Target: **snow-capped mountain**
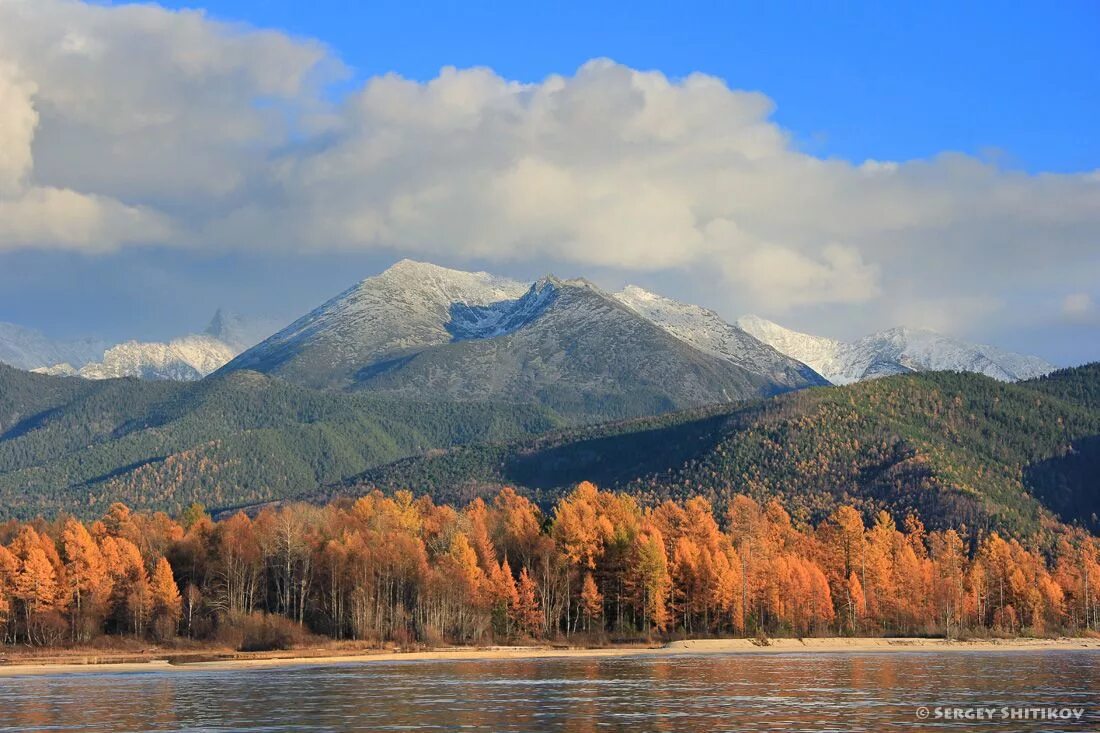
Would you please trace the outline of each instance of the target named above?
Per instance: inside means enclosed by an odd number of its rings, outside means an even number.
[[[476,312],[481,325],[468,327],[485,329],[486,319],[497,317],[488,311],[471,310],[519,299],[531,286],[483,272],[465,272],[403,259],[381,274],[367,278],[330,300],[232,361],[227,368],[272,372],[310,386],[342,386],[355,381],[359,369],[391,353],[450,342],[455,338],[452,324],[456,313],[462,323],[471,322]]]
[[[683,303],[661,296],[632,285],[615,294],[617,300],[673,335],[701,350],[739,365],[757,374],[767,375],[780,384],[787,384],[794,388],[815,384],[825,384],[824,380],[807,365],[782,353],[735,325],[726,322],[714,311],[695,305]]]
[[[255,344],[273,330],[262,321],[252,321],[219,309],[204,332],[200,334],[191,334],[165,342],[141,342],[133,340],[118,344],[100,352],[99,359],[76,367],[70,362],[54,363],[50,366],[35,368],[36,372],[62,376],[77,376],[87,379],[105,379],[125,377],[187,381],[200,379],[221,367],[242,351]]]
[[[252,369],[312,387],[363,390],[426,399],[539,402],[565,413],[595,418],[625,417],[770,394],[824,382],[810,370],[740,333],[719,334],[719,325],[713,324],[714,343],[704,347],[585,280],[562,280],[550,275],[532,284],[406,260],[342,293],[271,338],[233,360],[223,370]]]
[[[216,338],[205,335],[188,335],[165,343],[129,341],[113,346],[103,354],[102,361],[88,364],[76,371],[78,375],[87,379],[104,379],[126,377],[188,381],[199,379],[214,371],[229,361],[238,353],[235,348]]]
[[[736,325],[781,352],[806,364],[834,384],[847,384],[865,379],[915,371],[947,370],[977,372],[1005,382],[1032,378],[1054,371],[1055,366],[1038,357],[1010,353],[991,346],[973,344],[926,329],[893,328],[871,334],[853,342],[846,342],[794,331],[757,316],[739,318]]]
[[[106,347],[106,343],[93,339],[86,339],[70,341],[62,341],[50,339],[40,332],[8,323],[0,323],[0,362],[21,369],[28,370],[53,364],[66,363],[79,367],[100,357]]]

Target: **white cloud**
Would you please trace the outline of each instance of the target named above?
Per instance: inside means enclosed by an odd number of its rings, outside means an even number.
[[[925,160],[848,162],[807,156],[770,117],[774,104],[764,94],[734,90],[717,78],[698,73],[678,80],[596,59],[572,74],[523,85],[485,69],[446,69],[426,83],[389,75],[372,78],[342,100],[328,102],[322,90],[343,68],[322,45],[282,34],[213,22],[198,12],[169,12],[153,6],[104,7],[63,0],[0,1],[0,67],[14,70],[0,75],[0,200],[15,222],[0,224],[0,247],[62,247],[89,252],[140,243],[247,250],[270,248],[298,252],[385,250],[450,261],[553,261],[574,266],[719,277],[741,309],[776,312],[825,304],[873,304],[883,313],[920,312],[939,322],[957,314],[986,319],[1022,288],[1065,286],[1095,275],[1100,255],[1100,174],[1028,175],[958,153]]]
[[[0,250],[35,247],[106,252],[128,244],[188,244],[196,241],[188,230],[191,221],[216,215],[236,195],[247,201],[263,179],[269,151],[288,140],[287,116],[312,124],[319,108],[312,75],[336,64],[319,44],[294,40],[280,33],[260,32],[212,22],[199,12],[173,13],[150,5],[109,7],[65,0],[4,0],[0,2],[0,212]]]
[[[1082,292],[1065,295],[1061,305],[1062,314],[1067,321],[1078,323],[1100,323],[1100,310],[1090,294]]]
[[[35,90],[33,83],[19,77],[13,65],[6,63],[0,57],[0,196],[20,190],[24,178],[32,166],[31,146],[38,120],[38,116],[31,100]]]

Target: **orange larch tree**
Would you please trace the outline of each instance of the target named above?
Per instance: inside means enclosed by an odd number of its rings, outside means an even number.
[[[178,629],[182,611],[182,599],[170,564],[166,558],[160,557],[156,561],[150,582],[150,590],[152,625],[157,638],[162,640],[174,637]]]

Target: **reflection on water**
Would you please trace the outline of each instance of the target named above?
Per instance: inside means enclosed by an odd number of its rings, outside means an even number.
[[[335,731],[344,730],[647,731],[857,730],[1091,730],[1100,724],[1100,657],[1091,651],[1035,653],[873,654],[655,657],[379,663],[279,669],[0,678],[0,731]],[[921,721],[916,716],[920,706],[969,706],[1086,707],[1081,722]]]

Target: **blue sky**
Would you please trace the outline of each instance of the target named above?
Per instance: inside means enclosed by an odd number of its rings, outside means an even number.
[[[200,329],[218,306],[287,321],[403,256],[530,279],[552,271],[617,288],[629,282],[715,309],[731,320],[750,311],[802,330],[848,339],[898,324],[925,326],[1071,365],[1100,355],[1100,2],[457,3],[217,0],[135,5],[72,0],[0,3],[0,160],[0,319],[65,337],[164,339]]]
[[[921,158],[947,150],[1002,156],[1008,165],[1032,171],[1072,171],[1100,167],[1100,3],[1094,0],[1050,2],[675,2],[556,2],[552,3],[241,0],[211,0],[200,5],[213,17],[284,29],[327,42],[350,67],[356,80],[391,71],[420,80],[433,78],[442,66],[488,66],[507,78],[533,82],[553,73],[569,73],[591,58],[606,56],[637,69],[656,69],[677,77],[700,71],[723,77],[734,88],[765,91],[778,105],[775,117],[810,152],[852,160]],[[168,2],[170,8],[195,8],[195,2]]]

